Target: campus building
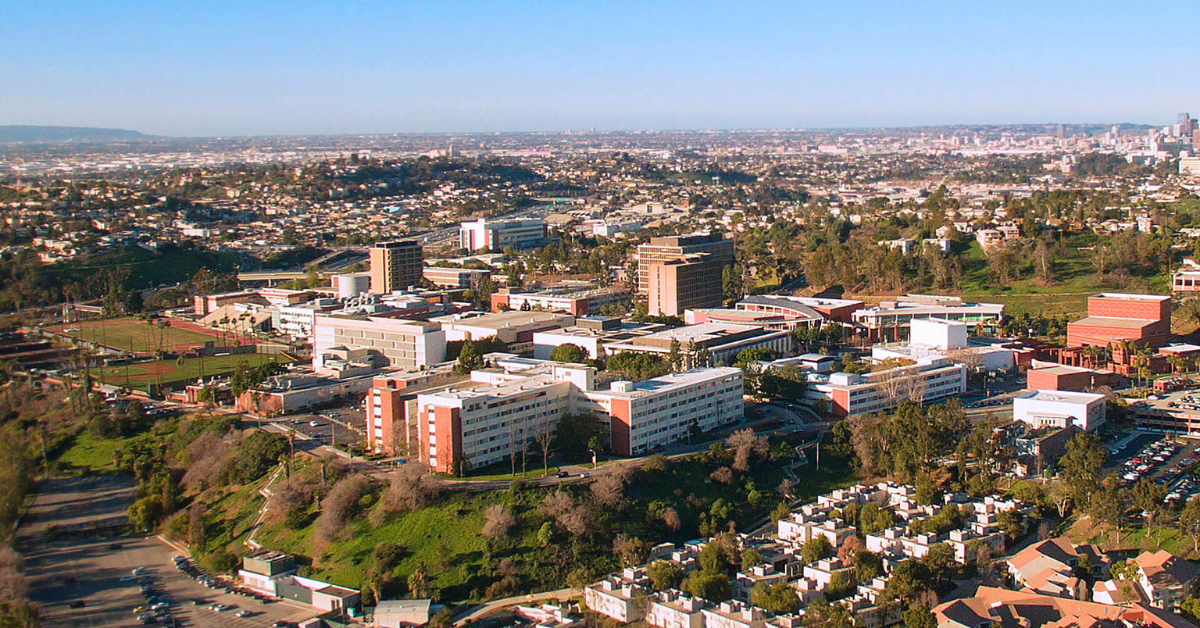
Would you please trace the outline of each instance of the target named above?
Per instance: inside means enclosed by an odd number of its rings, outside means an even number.
[[[595,368],[574,364],[559,364],[519,358],[506,354],[488,354],[494,366],[472,372],[470,383],[418,395],[415,417],[419,460],[439,472],[454,472],[460,460],[475,468],[506,461],[509,456],[534,449],[539,439],[551,436],[560,418],[567,413],[593,413],[609,426],[612,452],[620,456],[638,455],[686,438],[693,428],[708,430],[742,419],[742,376],[740,370],[731,368],[694,369],[640,382],[616,381],[605,391],[595,385]]]
[[[313,368],[318,371],[322,370],[331,357],[341,351],[364,350],[377,367],[387,366],[417,369],[444,361],[446,352],[446,335],[438,324],[377,316],[344,316],[318,313],[315,318],[313,340]]]
[[[626,340],[607,344],[607,351],[611,354],[624,351],[650,353],[655,353],[665,356],[669,353],[673,342],[677,343],[681,351],[690,355],[707,349],[711,364],[732,364],[741,350],[752,348],[765,348],[782,355],[789,354],[792,350],[793,342],[788,331],[768,329],[761,326],[717,323],[710,322],[662,330],[644,335],[631,337]]]
[[[852,313],[862,308],[863,301],[854,300],[778,295],[752,295],[746,297],[735,305],[736,309],[752,312],[761,312],[781,315],[788,319],[812,319],[818,317],[825,320],[847,323],[853,322]]]
[[[640,245],[637,250],[637,256],[639,276],[638,291],[642,294],[651,294],[651,267],[655,264],[676,260],[689,255],[708,254],[707,264],[716,270],[709,270],[709,275],[720,288],[723,268],[734,262],[734,245],[733,240],[724,239],[720,233],[695,233],[679,236],[652,237],[648,243]],[[694,307],[713,307],[720,304],[720,298],[714,304]]]
[[[1015,421],[1022,421],[1034,428],[1064,428],[1071,424],[1085,431],[1093,431],[1106,421],[1106,396],[1099,394],[1051,390],[1037,390],[1021,395],[1013,399],[1013,417]]]
[[[370,280],[371,292],[378,294],[386,294],[419,285],[423,271],[423,248],[419,242],[410,241],[397,241],[378,244],[370,249]]]
[[[422,272],[424,278],[439,287],[463,289],[470,288],[478,283],[491,276],[490,270],[466,268],[425,267]]]
[[[1104,293],[1088,297],[1088,317],[1069,323],[1067,331],[1067,348],[1094,346],[1104,347],[1128,341],[1138,345],[1159,346],[1165,343],[1170,333],[1171,312],[1170,297],[1155,295]]]
[[[835,373],[811,383],[812,395],[829,401],[832,412],[840,416],[849,416],[889,410],[895,407],[900,401],[908,399],[927,401],[965,394],[967,383],[967,369],[964,364],[952,362],[945,358],[920,358],[916,364],[863,374]]]
[[[502,288],[491,296],[491,308],[494,313],[513,310],[527,311],[531,310],[561,312],[577,316],[586,316],[592,313],[599,313],[604,306],[615,304],[628,298],[628,294],[625,290],[615,287],[597,287],[589,283],[579,284],[564,284],[537,291],[525,292]]]
[[[967,303],[956,297],[920,295],[907,295],[895,301],[885,301],[876,306],[853,311],[852,320],[862,334],[874,341],[900,341],[907,338],[912,320],[933,318],[948,321],[962,322],[969,325],[996,324],[1003,319],[1004,304],[976,303]]]
[[[545,222],[541,218],[492,220],[482,218],[476,221],[462,222],[460,226],[460,247],[469,251],[485,250],[492,251],[500,251],[508,247],[519,249],[532,247],[546,241],[547,237]]]
[[[576,321],[575,317],[569,314],[553,312],[521,311],[511,311],[498,313],[468,316],[464,315],[453,315],[433,319],[440,323],[445,331],[447,341],[481,340],[487,338],[495,338],[505,343],[509,352],[520,354],[530,354],[533,350],[533,335],[538,332],[559,329],[574,325]]]

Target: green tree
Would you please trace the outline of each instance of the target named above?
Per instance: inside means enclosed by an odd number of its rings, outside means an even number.
[[[904,628],[937,628],[937,621],[931,611],[925,606],[915,604],[903,612],[903,618]]]
[[[828,558],[834,555],[834,549],[827,539],[823,536],[817,536],[812,539],[803,545],[801,549],[801,557],[805,564],[813,563],[824,558]]]
[[[565,343],[554,348],[549,355],[550,359],[556,362],[567,363],[586,363],[590,356],[585,349],[577,345],[569,343]]]
[[[1066,451],[1060,460],[1059,464],[1064,482],[1070,487],[1076,507],[1085,508],[1089,502],[1089,498],[1100,481],[1100,472],[1107,458],[1107,450],[1099,444],[1099,438],[1094,434],[1082,431],[1067,443]]]
[[[701,598],[713,603],[718,603],[728,600],[732,594],[732,587],[729,579],[724,573],[712,573],[705,571],[695,571],[681,583],[681,589],[695,597]]]
[[[554,439],[552,445],[553,449],[566,459],[571,461],[590,460],[590,452],[593,445],[598,444],[605,449],[609,431],[596,415],[590,413],[568,414],[562,415],[555,428]]]
[[[751,601],[754,605],[776,614],[783,614],[792,613],[800,608],[800,600],[796,591],[785,581],[780,580],[772,584],[763,582],[757,583],[751,591]]]
[[[453,370],[456,375],[469,375],[472,371],[480,369],[484,366],[483,359],[477,352],[474,342],[467,340],[464,343],[459,353],[456,364]]]
[[[662,591],[679,587],[683,579],[685,574],[682,568],[678,565],[669,561],[660,560],[652,563],[647,569],[647,574],[650,580],[651,588],[656,591]]]

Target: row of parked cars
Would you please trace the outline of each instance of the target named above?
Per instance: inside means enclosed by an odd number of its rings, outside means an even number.
[[[138,622],[142,625],[161,624],[171,626],[175,626],[175,620],[170,607],[170,603],[159,590],[156,580],[146,567],[136,567],[131,571],[131,575],[128,579],[136,583],[146,603],[132,609]]]
[[[212,576],[204,572],[189,559],[178,554],[172,558],[175,568],[199,583],[211,589],[256,599],[265,604],[273,602],[273,598],[251,590],[231,585],[220,579]],[[233,605],[218,603],[214,603],[207,606],[210,611],[221,613],[237,608]],[[241,609],[234,614],[239,617],[249,617],[255,615],[255,612],[247,609]],[[193,604],[199,605],[202,601],[194,599]]]
[[[1121,478],[1128,482],[1135,482],[1153,471],[1160,465],[1164,463],[1178,452],[1179,446],[1165,440],[1160,440],[1149,444],[1136,455],[1125,462]]]
[[[1195,476],[1191,476],[1184,479],[1172,488],[1170,492],[1166,495],[1165,500],[1168,503],[1185,502],[1189,501],[1194,497],[1200,495],[1200,483]]]

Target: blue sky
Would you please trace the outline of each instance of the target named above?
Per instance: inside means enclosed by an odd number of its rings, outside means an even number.
[[[168,2],[6,0],[0,45],[0,123],[122,127],[165,135],[215,135],[623,129],[833,127],[1066,121],[1172,123],[1178,111],[1200,112],[1200,13],[1192,2],[976,1],[610,2],[341,1],[337,2]]]

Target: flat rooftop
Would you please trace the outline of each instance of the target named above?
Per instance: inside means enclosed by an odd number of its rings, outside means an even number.
[[[1083,373],[1091,373],[1091,369],[1062,365],[1057,366],[1045,367],[1029,370],[1032,372],[1044,373],[1059,376]]]
[[[1151,302],[1160,302],[1169,300],[1171,297],[1168,296],[1156,295],[1121,293],[1100,293],[1093,296],[1093,298],[1119,299],[1126,300],[1133,300]]]
[[[538,323],[549,322],[566,318],[574,320],[572,315],[555,312],[511,311],[464,318],[448,317],[440,317],[432,320],[447,325],[500,329]]]
[[[1089,316],[1082,319],[1070,322],[1068,326],[1110,327],[1128,329],[1141,329],[1152,324],[1159,322],[1151,319],[1120,318],[1112,317]]]
[[[1017,399],[1027,399],[1046,402],[1085,404],[1104,399],[1104,395],[1100,394],[1065,391],[1049,390],[1037,390],[1020,395]]]

